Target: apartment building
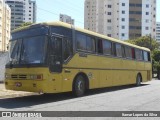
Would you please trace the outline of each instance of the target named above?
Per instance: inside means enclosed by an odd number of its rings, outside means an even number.
[[[60,14],[59,16],[59,20],[63,22],[68,23],[74,25],[74,19],[70,18],[72,17],[64,14]]]
[[[3,0],[0,0],[0,52],[8,51],[7,50],[10,37],[10,29],[11,15],[11,11],[8,5],[6,4],[5,3]]]
[[[123,40],[132,39],[134,39],[138,37],[147,35],[151,34],[153,39],[155,39],[156,35],[156,0],[85,0],[85,5],[84,12],[85,10],[84,21],[84,28],[93,31],[109,36],[115,38]]]
[[[160,22],[157,22],[156,27],[156,39],[160,44]]]
[[[11,30],[13,30],[17,28],[24,22],[28,22],[35,23],[36,21],[36,1],[28,0],[5,0],[6,4],[8,4],[11,9]]]

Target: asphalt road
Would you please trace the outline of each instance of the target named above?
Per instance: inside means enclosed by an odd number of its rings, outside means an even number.
[[[72,93],[55,94],[45,95],[35,95],[22,97],[12,98],[8,98],[0,99],[0,111],[15,111],[13,110],[20,111],[160,111],[160,80],[152,80],[152,81],[142,84],[142,86],[138,87],[132,86],[134,85],[109,88],[99,89],[90,91],[83,97],[78,98],[74,98],[71,94]]]

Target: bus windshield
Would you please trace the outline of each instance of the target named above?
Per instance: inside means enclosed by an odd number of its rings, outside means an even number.
[[[40,36],[28,37],[19,39],[11,41],[10,54],[11,52],[10,56],[12,65],[13,64],[41,64],[45,62],[45,53],[46,39],[47,37],[43,35],[44,36]]]

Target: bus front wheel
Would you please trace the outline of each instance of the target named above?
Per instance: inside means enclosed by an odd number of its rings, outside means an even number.
[[[138,74],[136,80],[136,86],[140,86],[141,84],[142,79],[140,74]]]
[[[84,77],[80,75],[78,75],[75,80],[73,86],[73,94],[78,97],[85,95],[84,94],[86,89],[85,84]]]

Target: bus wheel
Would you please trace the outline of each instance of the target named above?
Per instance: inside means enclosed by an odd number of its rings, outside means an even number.
[[[86,88],[85,89],[85,84],[84,77],[80,75],[78,76],[77,76],[73,85],[73,94],[78,97],[83,96],[85,92]]]
[[[136,80],[136,86],[140,86],[141,84],[141,76],[142,75],[138,74]]]

